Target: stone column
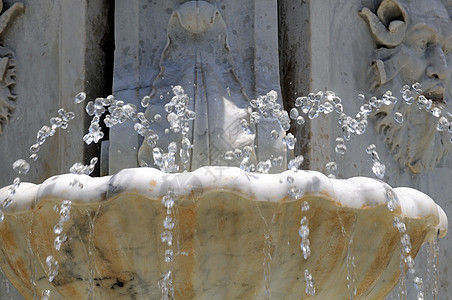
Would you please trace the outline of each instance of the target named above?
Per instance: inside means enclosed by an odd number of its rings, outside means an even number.
[[[87,103],[76,105],[73,98],[79,91],[85,91],[89,98],[104,95],[106,89],[104,72],[105,54],[102,48],[107,31],[107,0],[77,1],[28,0],[18,1],[6,0],[0,18],[8,13],[8,9],[20,2],[24,4],[24,11],[11,19],[6,29],[1,33],[0,38],[3,42],[3,47],[8,48],[15,58],[9,61],[9,66],[15,65],[15,83],[13,90],[17,97],[9,102],[14,109],[6,122],[2,122],[2,132],[0,136],[0,169],[2,173],[0,180],[0,186],[10,185],[17,175],[12,169],[12,163],[19,158],[25,159],[31,163],[31,168],[28,174],[20,176],[23,181],[39,183],[51,176],[69,172],[69,168],[76,162],[84,162],[86,147],[81,139],[87,130],[84,105]],[[74,112],[77,118],[70,122],[66,131],[57,130],[54,136],[48,138],[38,153],[39,159],[32,163],[29,159],[30,154],[29,147],[35,143],[37,131],[44,125],[49,125],[50,118],[58,116],[58,108]],[[10,299],[1,286],[0,299]],[[11,294],[15,300],[22,298],[12,289]],[[2,98],[8,91],[3,87]]]

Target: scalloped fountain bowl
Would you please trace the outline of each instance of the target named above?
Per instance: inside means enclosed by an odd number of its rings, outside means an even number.
[[[161,240],[163,221],[168,213],[161,200],[171,190],[177,197],[172,209],[175,220],[173,245],[174,259],[169,265],[172,270],[175,299],[263,299],[267,281],[272,299],[306,299],[304,270],[309,270],[315,281],[316,299],[348,299],[347,276],[347,256],[349,237],[354,236],[351,248],[355,261],[357,297],[368,299],[381,299],[391,291],[397,283],[400,271],[400,234],[393,226],[393,217],[404,218],[411,239],[412,249],[410,254],[414,257],[423,243],[434,239],[438,233],[443,237],[447,232],[447,218],[442,209],[423,193],[409,188],[393,188],[400,204],[393,212],[387,209],[385,196],[389,186],[381,181],[360,177],[343,180],[329,179],[321,173],[310,171],[286,172],[279,174],[252,174],[233,167],[204,167],[190,173],[166,174],[151,168],[126,169],[113,176],[94,178],[83,175],[63,175],[50,178],[40,185],[21,183],[14,201],[5,213],[4,222],[0,224],[0,263],[5,273],[17,289],[28,299],[46,289],[50,290],[53,299],[83,299],[87,295],[91,268],[95,299],[156,299],[162,296],[158,283],[167,265],[164,260],[166,246]],[[64,225],[63,233],[68,237],[58,252],[54,246],[55,234],[53,230],[60,217],[54,206],[59,207],[63,200],[72,200],[70,218]],[[300,246],[299,227],[303,215],[309,219],[311,257],[304,259]],[[59,273],[51,283],[48,279],[46,259],[51,254],[59,263]],[[267,250],[272,259],[267,261],[270,270],[267,280],[264,275],[265,241],[271,243]],[[298,189],[297,199],[288,195],[287,190],[294,186]],[[82,190],[70,186],[76,177],[83,185]],[[310,210],[302,212],[301,207],[305,201],[309,204]],[[0,190],[0,198],[6,195],[7,187]],[[295,180],[291,183],[287,181],[288,175]]]

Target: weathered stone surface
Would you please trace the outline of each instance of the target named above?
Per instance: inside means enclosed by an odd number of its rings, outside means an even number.
[[[447,233],[447,219],[443,211],[426,195],[410,188],[392,189],[401,205],[392,213],[387,209],[385,196],[390,187],[381,181],[359,177],[343,180],[329,179],[320,173],[309,171],[287,172],[271,175],[246,173],[237,168],[217,167],[205,167],[191,173],[165,174],[152,168],[126,169],[111,177],[91,178],[87,176],[62,175],[50,178],[41,185],[22,184],[15,201],[7,210],[4,222],[0,224],[1,246],[1,262],[6,274],[27,299],[31,299],[30,276],[34,278],[38,292],[49,288],[53,299],[80,299],[86,297],[89,279],[89,265],[94,266],[94,293],[96,299],[154,299],[162,296],[158,284],[162,273],[170,267],[173,273],[173,284],[176,299],[239,298],[262,299],[265,288],[263,263],[265,235],[269,236],[271,257],[269,278],[271,298],[297,299],[305,298],[304,270],[308,269],[314,277],[317,297],[322,299],[347,298],[347,253],[349,237],[353,236],[352,253],[355,257],[357,294],[367,299],[380,299],[394,287],[399,276],[400,234],[393,226],[393,216],[404,217],[412,245],[411,255],[415,256],[424,241],[433,239],[439,230],[442,237]],[[71,200],[70,219],[64,223],[62,234],[67,234],[67,241],[62,243],[60,251],[55,250],[53,229],[60,217],[53,207],[60,207],[62,200]],[[162,242],[163,220],[168,214],[161,200],[171,191],[176,203],[169,211],[175,222],[172,247]],[[303,215],[309,220],[311,256],[305,260],[300,249],[299,226]],[[47,270],[46,259],[51,254],[59,263],[59,273],[50,285],[45,274]],[[164,261],[164,252],[169,248],[175,251],[174,261],[167,265]],[[286,191],[293,186],[300,190],[298,200],[289,196]],[[75,178],[84,184],[83,190],[69,186]],[[305,200],[309,203],[309,210],[303,212],[300,208]],[[7,187],[0,190],[0,198],[6,194]],[[94,235],[90,235],[90,224],[94,225]],[[293,177],[293,184],[287,181],[288,175]],[[30,254],[28,238],[34,254]],[[31,260],[34,268],[28,267]]]

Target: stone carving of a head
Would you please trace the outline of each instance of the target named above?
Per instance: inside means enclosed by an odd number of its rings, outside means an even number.
[[[432,100],[432,106],[420,110],[415,100],[413,105],[401,99],[395,104],[382,106],[379,111],[373,114],[377,131],[383,135],[392,153],[402,168],[408,168],[414,173],[430,170],[437,165],[440,161],[451,150],[450,134],[447,129],[440,131],[436,128],[440,117],[432,113],[432,109],[440,108],[443,116],[450,119],[452,96],[451,76],[452,72],[452,24],[447,5],[439,0],[383,0],[378,7],[376,14],[365,8],[360,12],[368,24],[373,38],[377,46],[371,66],[371,76],[370,81],[373,93],[382,94],[389,89],[394,93],[399,91],[404,84],[420,83],[423,95],[427,98]],[[394,112],[400,112],[404,116],[405,122],[401,124],[394,119]]]

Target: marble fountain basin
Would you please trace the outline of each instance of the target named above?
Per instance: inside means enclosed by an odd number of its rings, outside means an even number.
[[[158,283],[163,272],[170,267],[173,273],[175,299],[263,299],[265,290],[264,263],[265,250],[272,256],[266,263],[270,270],[267,281],[272,299],[294,299],[307,298],[304,270],[309,270],[315,282],[316,299],[348,299],[347,276],[347,256],[349,237],[354,236],[351,250],[355,260],[357,297],[365,299],[381,299],[391,291],[398,281],[400,257],[400,234],[393,226],[393,219],[396,215],[405,221],[412,245],[411,256],[415,256],[423,243],[447,232],[447,218],[443,210],[426,195],[411,188],[393,188],[394,194],[398,197],[399,205],[393,212],[387,209],[385,195],[390,186],[375,179],[357,177],[344,180],[330,179],[320,173],[312,171],[285,172],[278,174],[257,174],[230,167],[203,167],[191,173],[166,174],[152,168],[125,169],[113,176],[94,178],[88,176],[68,174],[52,177],[39,185],[24,183],[20,185],[13,203],[5,210],[5,219],[0,225],[0,263],[5,274],[27,300],[46,289],[50,289],[52,299],[86,299],[90,275],[94,283],[94,299],[157,299],[162,296]],[[168,265],[164,260],[164,252],[169,246],[161,241],[164,219],[168,213],[161,201],[169,189],[177,196],[171,213],[175,220],[173,245],[174,259]],[[68,236],[58,252],[54,246],[55,234],[53,230],[60,217],[54,206],[59,207],[63,200],[72,200],[70,218],[64,225],[63,233]],[[298,232],[303,215],[309,219],[311,256],[305,259],[300,248],[301,239]],[[51,283],[48,279],[46,259],[50,254],[59,262],[59,273]],[[295,199],[286,191],[295,186],[299,193]],[[84,185],[82,189],[70,185],[75,178]],[[310,210],[302,211],[301,207],[305,201],[309,204]],[[6,197],[7,187],[0,190],[0,197]],[[271,245],[265,248],[264,233]],[[94,223],[94,232],[88,228]]]

